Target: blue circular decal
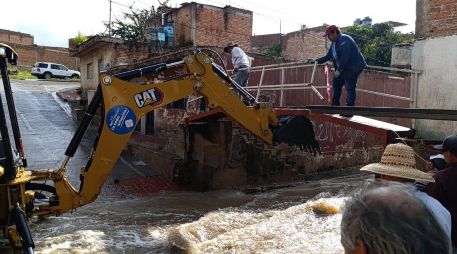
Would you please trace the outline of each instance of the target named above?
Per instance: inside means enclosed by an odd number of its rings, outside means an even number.
[[[106,123],[109,129],[114,133],[122,135],[127,134],[134,130],[136,123],[136,117],[133,111],[127,106],[119,105],[111,108],[107,114],[106,119]]]

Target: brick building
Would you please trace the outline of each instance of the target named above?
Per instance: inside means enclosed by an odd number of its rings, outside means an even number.
[[[87,99],[96,88],[99,82],[98,77],[98,73],[103,70],[114,67],[124,65],[128,65],[148,57],[150,52],[149,46],[145,43],[138,43],[132,44],[127,42],[122,39],[103,36],[94,36],[79,46],[71,50],[71,55],[80,59],[81,84],[83,99]]]
[[[321,26],[312,28],[304,28],[300,30],[285,34],[281,36],[279,33],[262,35],[256,35],[252,37],[252,51],[258,53],[264,53],[269,49],[275,46],[282,44],[282,57],[294,61],[305,61],[309,59],[314,59],[326,53],[327,49],[327,41],[322,35],[326,28],[326,24]]]
[[[214,46],[221,47],[225,46],[228,42],[232,41],[236,42],[243,48],[249,49],[251,45],[253,15],[252,11],[237,8],[229,6],[221,7],[223,8],[210,5],[193,2],[189,3],[184,3],[178,8],[169,8],[164,11],[164,16],[162,22],[157,22],[157,18],[162,19],[162,17],[154,17],[152,21],[148,22],[150,28],[160,28],[156,26],[172,25],[174,31],[173,34],[174,45],[179,47],[188,45],[199,46]]]
[[[416,0],[416,37],[421,38],[440,37],[453,35],[457,34],[457,1],[453,0]]]
[[[58,63],[66,65],[70,69],[79,69],[79,59],[75,57],[71,57],[69,54],[68,48],[58,47],[41,46],[34,44],[34,38],[32,35],[8,30],[0,29],[0,42],[10,45],[19,55],[18,60],[18,67],[21,69],[28,69],[32,66],[37,62],[41,61]]]
[[[5,43],[10,43],[28,45],[33,45],[34,43],[34,38],[32,35],[24,33],[13,31],[2,29],[0,29],[0,41],[1,41]]]
[[[327,40],[322,36],[326,28],[326,24],[321,26],[312,28],[307,28],[297,31],[286,34],[283,38],[283,57],[290,60],[299,61],[306,61],[309,59],[314,59],[324,55],[327,51]]]
[[[282,36],[280,33],[273,33],[275,34],[254,35],[251,39],[251,51],[257,53],[264,54],[268,50],[273,47],[281,44]]]
[[[457,103],[455,99],[455,82],[457,79],[456,67],[457,59],[457,0],[417,0],[416,35],[417,39],[413,46],[412,59],[412,68],[422,71],[419,80],[416,103],[418,108],[426,108],[453,109],[457,108]],[[429,139],[441,139],[447,135],[454,134],[457,127],[457,122],[445,121],[416,120],[416,127],[420,136]]]

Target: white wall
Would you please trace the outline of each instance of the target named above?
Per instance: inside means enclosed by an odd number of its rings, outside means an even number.
[[[414,45],[412,55],[412,68],[423,71],[419,76],[418,93],[418,108],[445,109],[457,109],[457,35],[443,37],[433,38],[417,41]],[[416,120],[416,128],[420,137],[430,139],[441,139],[448,135],[457,134],[457,122],[444,121]]]
[[[83,97],[87,100],[87,90],[95,90],[99,82],[98,79],[99,72],[98,59],[102,59],[104,64],[108,64],[112,67],[113,57],[113,46],[108,44],[96,49],[85,55],[80,57],[81,75],[81,85],[83,93]],[[92,62],[93,78],[88,80],[87,73],[87,65]]]

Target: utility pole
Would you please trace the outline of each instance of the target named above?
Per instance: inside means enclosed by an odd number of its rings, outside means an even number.
[[[109,0],[110,5],[109,6],[109,27],[108,25],[109,33],[110,38],[111,36],[111,22],[112,6],[112,0]]]
[[[283,44],[282,37],[282,21],[280,18],[280,47],[282,53]]]

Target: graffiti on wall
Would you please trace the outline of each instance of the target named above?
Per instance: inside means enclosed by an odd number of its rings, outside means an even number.
[[[371,146],[376,145],[381,145],[381,138],[371,135],[364,131],[355,129],[348,127],[329,122],[322,122],[318,121],[314,123],[314,127],[317,141],[318,141],[323,152],[335,152],[340,151],[345,148],[359,148]]]

